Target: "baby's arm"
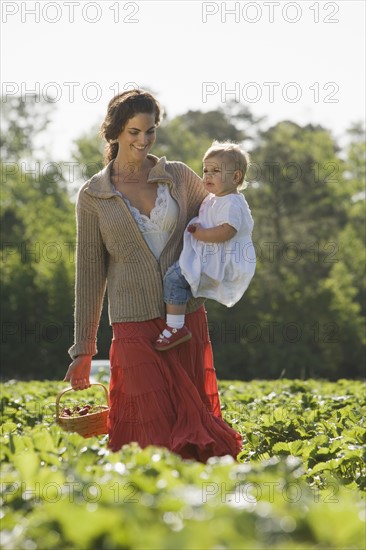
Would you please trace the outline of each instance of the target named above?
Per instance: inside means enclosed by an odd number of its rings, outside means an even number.
[[[205,242],[215,243],[219,243],[227,241],[234,237],[237,232],[237,230],[233,227],[227,223],[215,227],[209,228],[203,228],[199,223],[195,223],[188,226],[187,230],[198,240]]]

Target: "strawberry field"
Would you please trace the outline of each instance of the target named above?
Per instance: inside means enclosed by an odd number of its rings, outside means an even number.
[[[346,380],[336,382],[288,380],[248,382],[232,381],[219,382],[224,419],[243,435],[243,450],[236,463],[231,457],[213,458],[204,464],[184,460],[163,448],[151,447],[142,450],[135,444],[125,446],[118,454],[107,451],[107,436],[84,438],[77,434],[64,431],[55,421],[55,399],[66,383],[10,381],[2,384],[1,487],[2,495],[1,548],[6,550],[69,549],[198,549],[202,550],[255,549],[301,550],[316,549],[365,549],[365,491],[366,487],[365,454],[366,433],[365,418],[365,387],[361,382]],[[63,409],[74,415],[88,404],[94,409],[103,403],[103,396],[95,387],[85,392],[68,392]]]

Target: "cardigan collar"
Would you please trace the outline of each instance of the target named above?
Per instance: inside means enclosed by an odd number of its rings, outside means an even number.
[[[114,162],[113,160],[108,164],[102,170],[93,176],[87,183],[84,191],[91,195],[96,196],[99,198],[110,198],[116,196],[112,186],[111,177],[111,170]],[[147,156],[156,162],[150,171],[148,179],[148,183],[166,182],[171,186],[174,186],[175,182],[171,174],[166,169],[167,160],[165,156],[160,158],[150,154]]]

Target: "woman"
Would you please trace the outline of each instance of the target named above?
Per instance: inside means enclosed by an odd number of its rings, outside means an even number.
[[[114,331],[110,354],[111,365],[109,433],[109,447],[116,452],[124,444],[136,441],[142,447],[152,444],[164,446],[186,458],[192,458],[205,462],[210,456],[237,455],[241,448],[241,437],[222,420],[205,311],[201,299],[192,299],[188,302],[186,324],[193,338],[180,347],[161,354],[153,348],[156,334],[163,329],[165,316],[162,279],[168,267],[177,260],[182,248],[185,225],[195,216],[206,193],[199,177],[183,163],[160,159],[148,153],[156,140],[156,130],[160,120],[160,106],[152,95],[142,90],[131,90],[120,94],[110,100],[106,117],[101,128],[101,134],[107,141],[105,168],[82,186],[77,199],[77,230],[75,328],[75,344],[68,350],[73,360],[64,378],[78,391],[89,387],[91,360],[96,353],[96,336],[106,286],[108,290],[109,317]]]

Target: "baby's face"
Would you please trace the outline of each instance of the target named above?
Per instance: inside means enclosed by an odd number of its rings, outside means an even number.
[[[217,196],[223,196],[228,194],[237,192],[237,188],[239,172],[235,167],[232,161],[224,155],[213,156],[203,161],[203,179],[204,185],[207,191],[216,195]]]

